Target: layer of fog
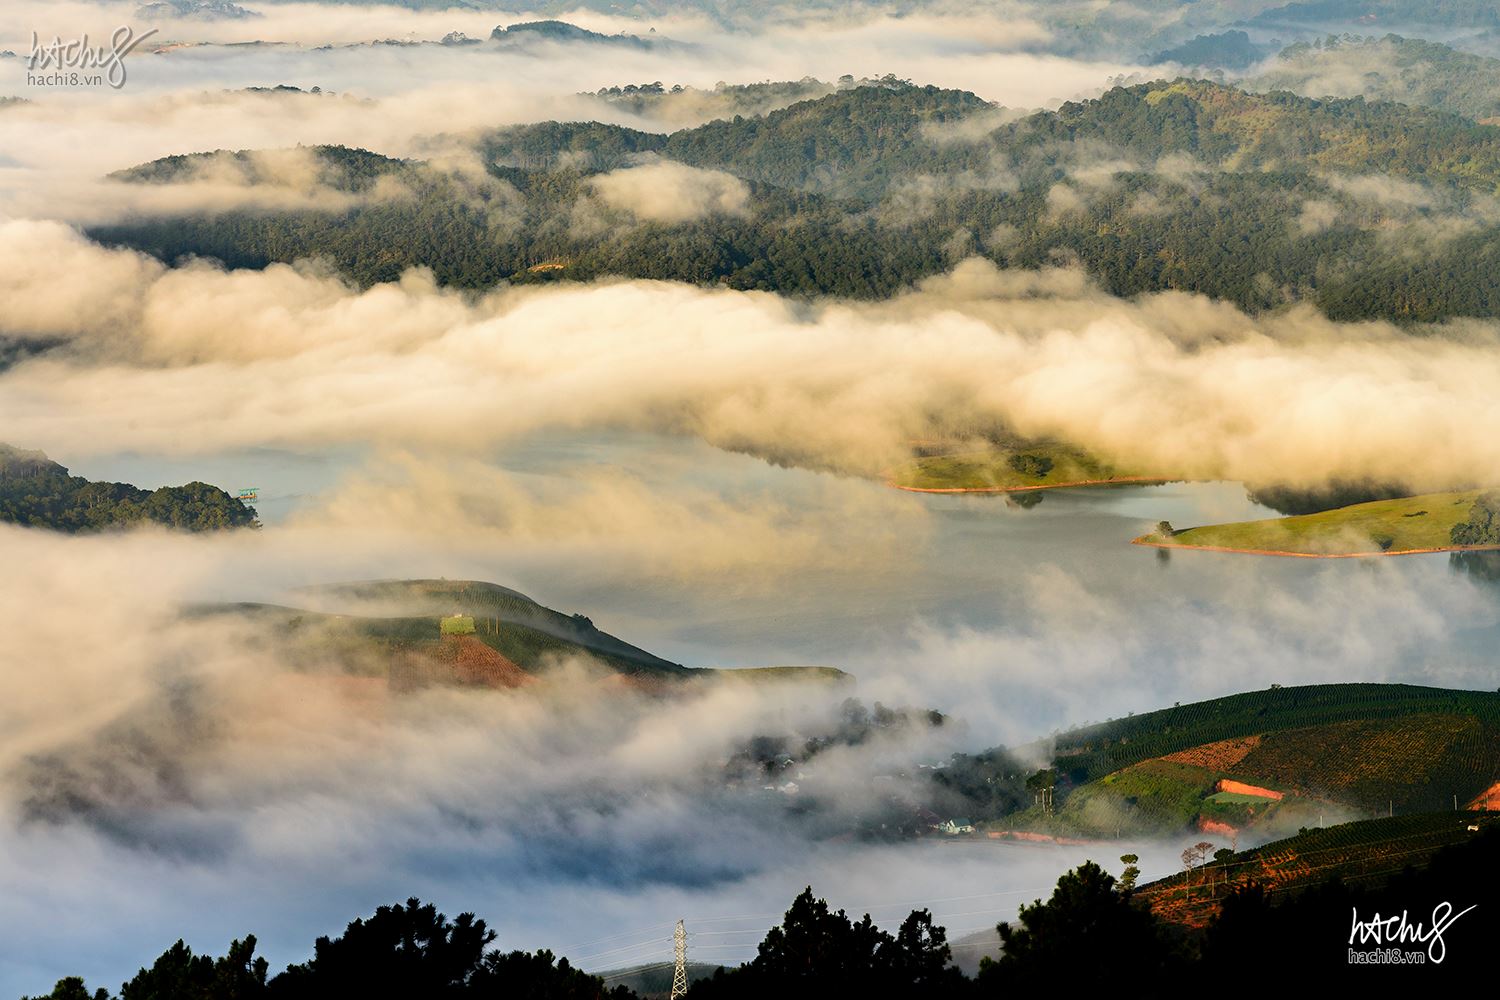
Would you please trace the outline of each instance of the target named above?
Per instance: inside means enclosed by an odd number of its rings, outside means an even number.
[[[1168,292],[1125,302],[1101,294],[1075,271],[1008,272],[976,258],[886,304],[804,303],[769,295],[626,281],[496,291],[477,299],[439,288],[420,270],[361,293],[312,266],[228,273],[202,264],[172,270],[134,252],[102,249],[56,224],[20,222],[0,227],[0,283],[11,306],[0,320],[0,336],[63,339],[67,347],[20,363],[0,375],[0,400],[17,443],[75,456],[129,448],[182,455],[248,447],[377,442],[454,453],[552,428],[629,428],[693,434],[719,447],[873,476],[902,459],[912,439],[963,438],[1006,428],[1030,437],[1061,437],[1139,470],[1170,476],[1314,485],[1331,479],[1400,481],[1420,490],[1492,481],[1500,470],[1497,424],[1495,328],[1470,322],[1421,338],[1381,324],[1340,325],[1301,309],[1257,319],[1201,298]]]
[[[221,949],[232,936],[255,930],[277,963],[304,957],[310,939],[377,905],[414,894],[492,918],[508,947],[554,947],[603,969],[653,957],[658,923],[688,916],[703,958],[740,959],[802,884],[892,923],[909,907],[929,904],[955,933],[982,928],[1045,891],[1062,869],[1086,856],[1108,863],[1136,843],[1057,851],[993,845],[866,848],[823,839],[869,804],[860,791],[873,773],[961,749],[1032,740],[1062,726],[1275,683],[1387,680],[1474,687],[1492,683],[1493,665],[1453,646],[1454,635],[1496,627],[1495,596],[1433,562],[1328,565],[1240,562],[1232,575],[1184,558],[1166,566],[1123,541],[1165,501],[1105,500],[1139,512],[1097,539],[1082,508],[1034,538],[1003,530],[977,537],[971,521],[1022,529],[1063,499],[1030,511],[935,502],[885,491],[876,483],[777,469],[775,491],[759,488],[753,458],[646,451],[639,469],[579,470],[550,477],[414,456],[374,464],[276,526],[254,534],[188,537],[152,532],[73,538],[6,526],[0,536],[11,570],[0,583],[0,875],[7,989],[39,990],[67,971],[116,980],[182,934],[196,947]],[[301,600],[300,585],[374,576],[475,577],[511,585],[654,651],[710,663],[807,662],[807,652],[856,674],[863,699],[940,708],[968,724],[937,741],[902,741],[816,758],[802,786],[827,809],[825,825],[790,822],[777,805],[725,794],[710,779],[717,761],[738,739],[815,715],[819,700],[744,689],[711,690],[676,703],[633,699],[576,667],[525,693],[431,690],[393,699],[300,660],[295,672],[278,644],[240,623],[177,617],[180,601]],[[955,621],[948,593],[965,582],[1001,610],[999,621]],[[1182,843],[1147,844],[1149,874],[1169,872]],[[732,614],[740,619],[713,641],[693,634]]]
[[[664,132],[740,110],[733,102],[673,100],[634,110],[591,96],[599,88],[654,80],[712,91],[717,83],[893,74],[922,83],[972,90],[1000,104],[1026,109],[1099,92],[1115,77],[1136,70],[1129,62],[1073,60],[1027,49],[1035,29],[1000,12],[907,18],[872,15],[809,25],[771,23],[752,33],[730,33],[690,18],[675,33],[691,46],[654,49],[546,42],[503,52],[487,46],[319,46],[346,38],[346,27],[363,25],[363,40],[412,34],[433,43],[450,29],[487,36],[472,23],[503,23],[503,15],[454,11],[436,14],[350,6],[277,7],[267,19],[190,25],[195,34],[173,37],[284,37],[295,45],[185,47],[153,54],[156,37],[124,59],[129,76],[123,90],[27,86],[25,64],[33,28],[41,36],[107,38],[122,16],[115,6],[23,4],[0,43],[20,57],[0,61],[0,92],[26,97],[29,103],[6,107],[0,120],[6,154],[0,160],[0,215],[96,220],[120,211],[121,192],[98,181],[111,171],[176,153],[337,143],[399,156],[432,156],[431,136],[540,120],[599,120]],[[323,90],[321,94],[246,92],[282,84]],[[619,30],[611,19],[585,18],[584,23],[606,31]]]
[[[647,956],[632,936],[627,953],[581,943],[683,914],[741,934],[703,943],[705,957],[742,958],[797,889],[810,881],[839,902],[897,920],[899,906],[930,905],[960,934],[1007,916],[1085,853],[982,846],[976,853],[853,846],[824,840],[866,809],[870,776],[993,739],[990,732],[870,743],[856,751],[830,750],[807,767],[801,798],[817,803],[815,823],[789,816],[776,793],[723,792],[714,776],[717,763],[749,735],[798,728],[845,694],[720,686],[678,699],[635,698],[574,663],[524,693],[434,689],[398,697],[304,657],[290,658],[275,638],[238,619],[179,617],[180,603],[212,597],[294,599],[291,587],[335,576],[468,571],[549,562],[615,580],[694,579],[692,568],[633,567],[629,555],[580,546],[535,544],[524,532],[480,532],[456,544],[422,534],[420,517],[400,532],[315,519],[255,535],[187,537],[155,532],[76,538],[11,527],[0,530],[10,569],[0,589],[0,790],[0,918],[8,928],[3,989],[35,990],[68,971],[118,979],[181,934],[198,948],[222,948],[229,936],[255,930],[277,963],[302,957],[311,938],[380,903],[414,894],[491,917],[510,946],[560,948],[599,969]],[[706,535],[722,539],[745,525],[705,511]],[[702,544],[658,525],[647,535],[665,549]],[[942,696],[941,661],[925,672],[924,695]],[[729,573],[764,562],[743,551],[725,557]],[[779,576],[791,580],[820,558],[810,554]]]

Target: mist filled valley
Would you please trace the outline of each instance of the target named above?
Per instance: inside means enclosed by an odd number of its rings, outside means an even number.
[[[1500,26],[1488,4],[1199,2],[821,4],[682,0],[537,5],[176,0],[157,4],[20,1],[0,34],[0,980],[5,996],[245,998],[393,991],[436,996],[808,996],[831,988],[914,997],[1035,987],[1063,963],[1080,990],[1124,977],[1172,985],[1265,959],[1273,927],[1288,927],[1315,975],[1340,984],[1365,947],[1412,949],[1405,963],[1478,967],[1496,906],[1494,809],[1500,808],[1500,135]],[[1377,939],[1360,921],[1401,910],[1439,927],[1425,937]]]

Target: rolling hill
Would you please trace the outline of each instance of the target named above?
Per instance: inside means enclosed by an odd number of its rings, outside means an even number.
[[[353,675],[386,680],[393,689],[412,689],[437,684],[499,688],[528,685],[562,662],[582,659],[644,690],[662,690],[664,685],[694,679],[731,679],[763,682],[800,681],[840,684],[850,681],[842,671],[824,667],[776,667],[723,670],[687,667],[664,659],[596,628],[586,616],[562,614],[508,588],[476,581],[395,580],[348,583],[307,588],[302,592],[315,609],[259,604],[210,604],[191,607],[189,615],[232,619],[248,626],[296,666],[321,670],[334,667]]]

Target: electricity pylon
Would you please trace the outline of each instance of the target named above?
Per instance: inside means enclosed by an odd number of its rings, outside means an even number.
[[[686,967],[687,942],[684,921],[678,920],[674,934],[675,958],[675,965],[669,1000],[677,1000],[686,996],[688,989],[688,983]]]

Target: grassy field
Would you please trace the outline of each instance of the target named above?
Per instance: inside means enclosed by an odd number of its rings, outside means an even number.
[[[1456,524],[1466,521],[1479,491],[1471,490],[1369,502],[1312,514],[1190,528],[1176,532],[1169,540],[1148,536],[1142,540],[1179,545],[1318,555],[1378,554],[1451,547],[1450,532]]]
[[[1053,488],[1073,483],[1120,480],[1129,481],[1143,479],[1140,474],[1112,466],[1076,448],[1056,443],[1037,443],[1014,447],[920,457],[893,472],[891,484],[907,489],[934,490],[1016,491]]]
[[[1240,793],[1228,792],[1219,792],[1205,797],[1205,802],[1224,805],[1262,805],[1268,801],[1265,797]]]

